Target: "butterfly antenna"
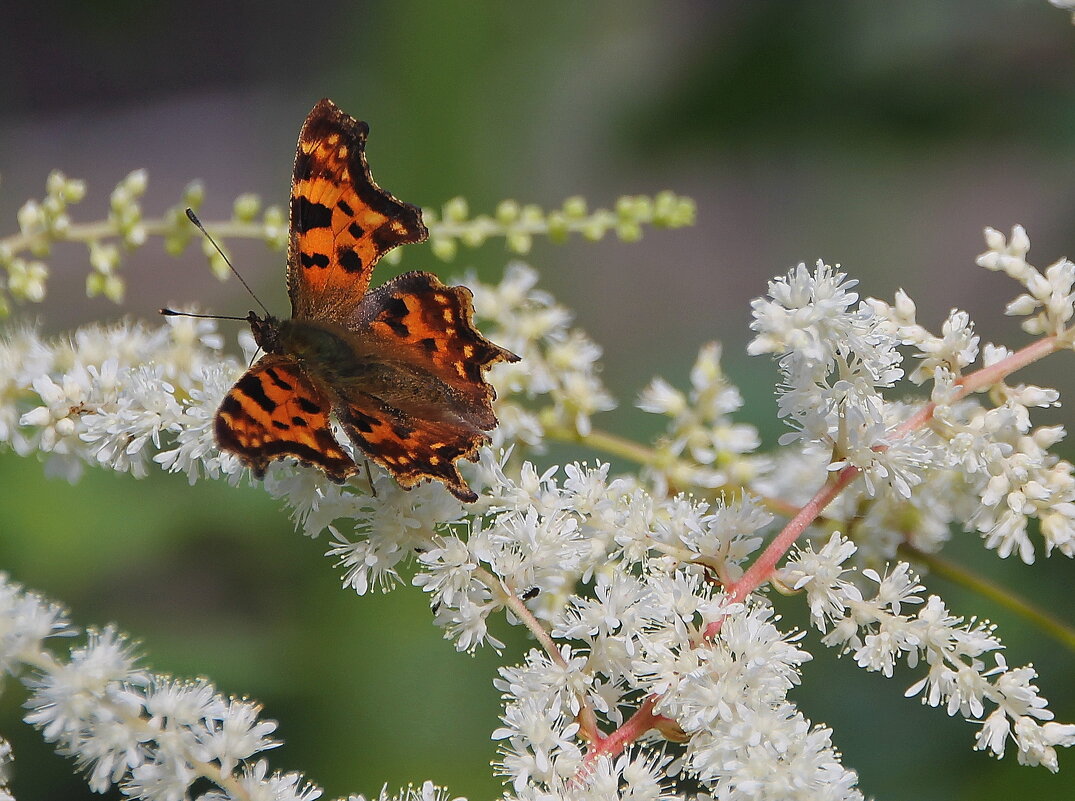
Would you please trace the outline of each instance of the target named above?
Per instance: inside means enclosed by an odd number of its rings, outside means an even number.
[[[162,308],[158,310],[160,314],[166,316],[182,316],[198,318],[211,319],[238,320],[249,321],[249,317],[228,316],[222,315],[199,314],[173,310],[168,308]]]
[[[193,210],[188,207],[185,211],[187,217],[202,233],[212,245],[223,259],[227,265],[253,298],[261,307],[266,315],[271,315],[269,311],[234,267],[228,258],[213,238],[207,231]],[[247,319],[245,318],[235,318],[238,319]]]

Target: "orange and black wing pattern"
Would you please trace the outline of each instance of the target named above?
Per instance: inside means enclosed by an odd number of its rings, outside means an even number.
[[[332,434],[329,420],[331,398],[312,381],[292,358],[285,355],[270,354],[265,356],[246,372],[226,395],[217,412],[215,420],[215,434],[220,447],[235,454],[259,478],[263,477],[269,464],[276,459],[291,457],[320,468],[335,482],[343,482],[357,470],[356,465]]]
[[[336,411],[351,440],[407,488],[426,478],[442,481],[458,499],[469,503],[477,498],[459,474],[455,462],[461,458],[476,460],[478,448],[489,441],[485,432],[498,425],[491,403],[496,394],[483,373],[497,361],[518,361],[518,356],[486,340],[474,326],[470,291],[463,287],[447,287],[430,273],[412,272],[397,277],[367,295],[349,324],[371,364],[364,383],[346,389]]]
[[[516,362],[519,357],[489,341],[474,327],[471,290],[461,286],[447,287],[434,274],[412,271],[401,275],[369,293],[357,311],[357,324],[364,336],[376,342],[375,349],[420,368],[448,385],[456,406],[461,401],[465,406],[465,415],[482,430],[493,429],[497,423],[491,407],[495,392],[485,379],[485,372],[491,365],[500,361]]]
[[[288,262],[288,286],[294,318],[342,320],[357,306],[366,291],[374,265],[383,254],[399,245],[424,241],[428,235],[418,208],[403,202],[379,187],[373,180],[364,153],[369,126],[341,111],[331,100],[323,99],[312,109],[301,129],[295,162],[290,209],[291,229]]]
[[[468,503],[477,501],[477,495],[462,478],[455,463],[460,457],[476,461],[478,448],[489,440],[487,435],[469,422],[456,416],[444,415],[437,419],[418,419],[386,401],[363,392],[356,392],[339,402],[336,412],[347,434],[372,460],[387,470],[403,488],[408,489],[426,479],[442,481],[447,489],[461,501]]]
[[[464,287],[447,287],[429,272],[406,273],[367,293],[373,268],[382,255],[398,245],[423,241],[428,235],[418,208],[400,201],[373,182],[364,152],[368,128],[325,99],[313,107],[300,132],[291,198],[291,225],[287,278],[295,324],[249,315],[256,341],[269,352],[240,378],[221,404],[214,423],[219,447],[234,454],[260,478],[273,460],[288,457],[320,468],[334,481],[343,482],[358,469],[333,435],[329,416],[334,412],[352,442],[407,489],[426,479],[441,481],[460,501],[471,502],[477,498],[457,470],[458,459],[474,459],[497,422],[492,406],[495,394],[484,373],[496,361],[517,361],[519,357],[485,339],[473,324],[472,294]]]

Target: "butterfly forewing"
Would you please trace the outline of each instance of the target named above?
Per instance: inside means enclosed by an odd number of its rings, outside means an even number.
[[[301,130],[295,162],[291,201],[291,234],[288,264],[288,283],[294,317],[339,320],[348,315],[359,302],[369,284],[373,266],[382,255],[398,245],[424,241],[428,235],[419,210],[381,189],[371,177],[364,150],[369,127],[344,113],[327,98],[313,108]]]

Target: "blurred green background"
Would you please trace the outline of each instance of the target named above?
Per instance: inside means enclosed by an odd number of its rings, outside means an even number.
[[[954,306],[970,311],[983,338],[1017,347],[1027,339],[1001,312],[1015,285],[973,266],[984,226],[1027,225],[1039,267],[1075,250],[1075,28],[1044,0],[781,2],[362,2],[145,4],[121,0],[71,1],[5,7],[0,43],[0,236],[14,231],[18,205],[40,194],[50,168],[87,179],[91,192],[73,217],[86,221],[104,216],[109,188],[132,168],[149,168],[146,214],[158,214],[196,177],[207,183],[206,221],[226,216],[237,193],[256,191],[268,202],[285,203],[298,125],[315,101],[325,95],[371,125],[369,156],[379,183],[409,202],[431,207],[462,194],[478,212],[507,197],[552,207],[574,193],[605,206],[621,194],[673,189],[698,201],[698,226],[683,232],[648,232],[640,245],[538,242],[529,259],[606,352],[606,380],[624,406],[599,423],[634,437],[652,434],[654,423],[630,408],[634,395],[656,373],[682,385],[699,344],[723,340],[726,367],[749,401],[742,415],[775,441],[772,364],[745,358],[750,299],[764,292],[766,279],[800,261],[840,263],[861,280],[862,294],[888,298],[902,285],[919,303],[919,320],[935,329]],[[181,676],[207,675],[224,691],[262,700],[287,744],[270,755],[274,768],[302,770],[332,796],[431,779],[476,801],[501,792],[488,767],[499,702],[491,683],[500,660],[494,654],[458,655],[430,624],[424,596],[410,588],[360,599],[343,590],[319,543],[295,535],[284,513],[264,493],[158,475],[142,482],[96,471],[75,486],[44,479],[38,462],[0,455],[0,570],[70,606],[78,624],[114,623],[140,640],[152,668]],[[972,753],[973,727],[901,698],[909,673],[886,682],[824,652],[809,665],[796,699],[810,718],[827,723],[867,794],[886,799],[1071,799],[1071,754],[1060,776]],[[124,267],[130,295],[122,308],[84,298],[85,248],[56,248],[47,302],[17,313],[51,332],[124,315],[151,320],[160,305],[195,302],[222,313],[243,313],[250,303],[234,281],[218,286],[195,247],[178,260],[163,256],[158,241],[136,252]],[[1036,630],[977,597],[930,578],[957,613],[986,615],[999,622],[1011,665],[1034,662],[1059,720],[1075,720],[1075,660]],[[22,800],[90,797],[80,780],[20,722],[22,689],[9,681],[0,700],[0,732],[16,746],[15,794]],[[998,560],[964,535],[949,554],[1071,619],[1071,562],[1058,556],[1033,568]],[[233,243],[234,260],[271,309],[286,310],[282,257],[254,244]],[[496,242],[443,266],[423,246],[408,248],[398,269],[431,268],[449,277],[473,266],[489,280],[499,276],[508,257]],[[1055,357],[1026,377],[1074,392],[1069,354]],[[501,625],[514,662],[527,643]],[[789,619],[805,623],[797,600],[779,602]],[[1042,420],[1073,424],[1063,408]]]

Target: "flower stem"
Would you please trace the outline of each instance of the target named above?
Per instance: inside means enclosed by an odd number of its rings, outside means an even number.
[[[803,506],[731,589],[729,599],[732,603],[741,601],[770,578],[778,562],[806,528],[816,520],[827,505],[861,472],[858,468],[850,466],[843,469],[826,483],[808,503]],[[973,392],[980,391],[1001,381],[1012,373],[1066,346],[1062,335],[1054,335],[1037,340],[998,362],[969,374],[958,381],[958,389],[953,400],[958,400]],[[929,402],[892,432],[891,439],[897,439],[926,425],[935,413],[937,402]],[[719,619],[707,627],[705,637],[712,637],[721,628]]]
[[[530,631],[542,647],[552,662],[561,668],[566,670],[568,666],[555,642],[545,628],[516,593],[510,590],[492,573],[482,568],[477,568],[474,572],[493,592],[498,593],[505,604]],[[578,715],[581,736],[591,742],[599,742],[603,737],[599,728],[595,714],[586,697],[580,694],[579,700],[580,708]]]
[[[654,465],[658,460],[658,453],[652,448],[619,435],[597,429],[591,430],[588,434],[584,435],[569,427],[550,427],[546,429],[546,436],[561,441],[582,444],[610,455],[617,456],[640,465]]]
[[[581,778],[588,774],[594,762],[603,756],[612,758],[618,755],[633,742],[666,719],[652,712],[657,701],[657,696],[649,696],[640,705],[634,714],[611,734],[601,737],[587,753],[577,776]]]

